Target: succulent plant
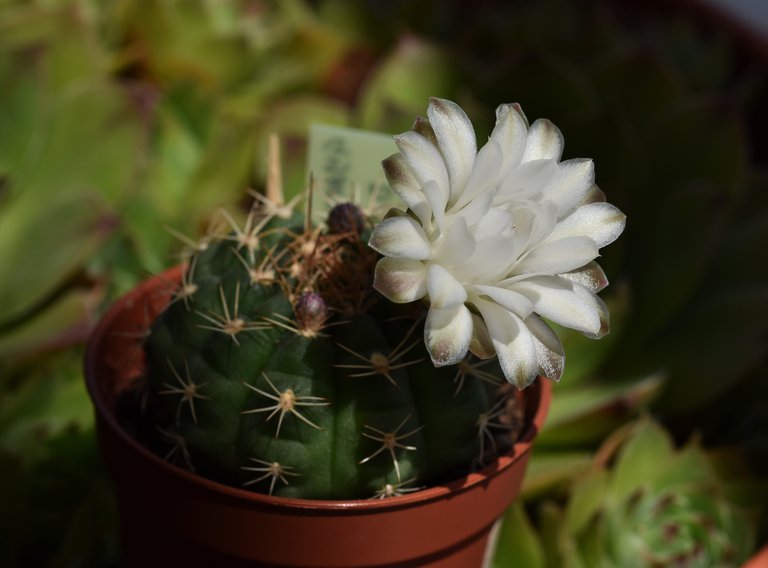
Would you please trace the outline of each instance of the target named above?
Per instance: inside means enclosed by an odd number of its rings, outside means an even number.
[[[599,452],[592,470],[574,483],[566,509],[550,503],[542,507],[543,550],[547,551],[547,566],[621,566],[642,568],[664,566],[698,567],[711,566],[740,566],[754,546],[756,519],[735,490],[741,479],[726,480],[713,459],[695,442],[677,450],[670,436],[660,425],[646,418],[619,431],[607,440]],[[750,505],[754,506],[756,494],[752,492]]]

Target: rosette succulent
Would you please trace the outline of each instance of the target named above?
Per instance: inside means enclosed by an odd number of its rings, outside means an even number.
[[[657,423],[644,419],[620,432],[606,442],[600,451],[593,470],[575,483],[565,510],[553,504],[542,507],[542,531],[548,566],[654,568],[663,566],[696,567],[735,567],[741,565],[754,546],[755,520],[744,502],[735,496],[746,493],[737,489],[743,479],[725,479],[715,466],[715,462],[696,442],[676,450],[670,436]]]
[[[594,260],[600,248],[615,239],[624,227],[624,215],[605,202],[595,185],[591,160],[561,162],[562,136],[549,121],[537,121],[530,127],[516,105],[502,105],[491,141],[478,153],[469,119],[454,102],[432,99],[426,120],[417,120],[415,129],[396,138],[402,153],[387,160],[384,167],[395,192],[405,200],[408,211],[392,210],[375,228],[354,203],[337,204],[319,227],[285,207],[279,191],[268,191],[273,201],[261,197],[242,223],[223,213],[230,232],[197,243],[167,309],[154,320],[145,343],[146,367],[142,394],[154,428],[141,434],[166,458],[214,479],[276,495],[325,499],[393,496],[460,475],[486,463],[511,445],[521,426],[523,410],[513,385],[523,389],[540,373],[553,380],[561,376],[564,356],[558,339],[544,321],[544,317],[597,337],[607,332],[607,312],[596,294],[607,282]]]
[[[601,337],[609,331],[607,308],[596,294],[608,284],[604,273],[596,262],[599,249],[615,240],[623,230],[626,217],[606,200],[596,185],[593,162],[584,158],[561,161],[564,143],[562,134],[549,120],[540,119],[530,125],[518,104],[498,106],[496,124],[488,142],[478,151],[474,130],[465,112],[453,102],[432,98],[425,119],[416,120],[413,130],[395,137],[400,152],[383,162],[388,181],[408,210],[393,209],[374,230],[369,244],[384,256],[376,266],[374,287],[393,302],[404,303],[426,298],[429,305],[424,334],[425,344],[435,366],[458,364],[470,351],[482,359],[496,355],[507,380],[522,389],[540,374],[557,381],[564,370],[563,348],[544,318],[592,337]]]

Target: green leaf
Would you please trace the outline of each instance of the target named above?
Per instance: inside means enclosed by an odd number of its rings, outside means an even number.
[[[86,338],[90,324],[95,317],[94,310],[97,300],[97,294],[91,290],[76,289],[68,292],[54,303],[12,330],[0,335],[0,358],[7,367],[17,360],[25,359],[49,349],[68,345]]]
[[[674,445],[670,435],[654,422],[647,418],[638,422],[632,434],[620,451],[614,470],[610,490],[610,496],[616,502],[621,502],[637,489],[645,487],[653,487],[660,474],[664,471],[674,454]]]
[[[556,448],[572,448],[597,442],[651,401],[659,392],[664,380],[660,375],[652,375],[641,379],[629,381],[625,380],[610,383],[593,382],[560,392],[556,386],[547,421],[537,440],[537,449]]]
[[[569,505],[565,517],[565,521],[568,531],[577,534],[583,531],[594,515],[598,514],[605,499],[609,485],[609,474],[606,470],[592,471],[573,484],[570,492]]]
[[[543,495],[552,493],[589,469],[592,463],[592,453],[586,451],[582,452],[576,451],[544,451],[537,446],[532,455],[526,471],[520,496],[526,501],[540,498]]]
[[[36,111],[45,118],[35,124],[29,143],[19,163],[10,165],[11,182],[18,193],[32,192],[39,201],[46,201],[54,195],[71,193],[98,192],[112,202],[122,197],[134,181],[145,147],[146,124],[142,123],[139,113],[131,106],[125,92],[115,86],[97,81],[79,86],[55,98],[43,98]],[[46,90],[46,83],[41,83],[36,88]]]
[[[411,128],[414,118],[424,114],[430,97],[450,97],[457,83],[456,71],[450,57],[439,48],[413,37],[402,40],[393,52],[381,64],[363,87],[360,98],[358,124],[365,129],[395,134]]]
[[[40,366],[34,376],[28,376],[23,384],[15,390],[3,392],[0,407],[0,450],[14,455],[27,462],[40,458],[46,450],[44,442],[71,428],[89,429],[93,423],[93,411],[80,371],[82,353],[72,350],[52,359],[46,365]]]
[[[581,561],[574,535],[565,530],[564,513],[558,506],[551,502],[543,502],[537,510],[539,521],[539,526],[543,541],[547,568],[588,568]]]
[[[495,568],[508,568],[513,566],[517,568],[545,568],[544,553],[541,543],[535,529],[521,504],[517,503],[508,508],[503,517],[497,534],[496,549],[491,566]]]
[[[25,323],[20,319],[27,317],[44,302],[75,273],[98,248],[113,228],[114,220],[100,197],[90,192],[53,194],[43,201],[31,191],[15,199],[0,212],[0,328],[17,323]]]

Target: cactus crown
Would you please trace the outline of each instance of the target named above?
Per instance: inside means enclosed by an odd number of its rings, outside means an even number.
[[[188,256],[183,278],[176,286],[167,309],[154,321],[144,346],[146,355],[145,408],[152,418],[140,436],[167,460],[219,481],[273,495],[315,499],[390,498],[457,476],[485,464],[512,443],[522,421],[517,400],[495,362],[467,359],[454,367],[434,368],[423,345],[424,307],[418,303],[400,306],[383,301],[371,285],[377,254],[365,244],[370,222],[355,204],[345,203],[333,207],[324,226],[316,227],[298,214],[276,215],[274,208],[257,201],[241,223],[223,212],[229,230],[222,237],[206,236]]]

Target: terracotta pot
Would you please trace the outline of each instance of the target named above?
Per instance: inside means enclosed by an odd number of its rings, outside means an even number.
[[[742,568],[768,568],[768,543],[760,549],[744,564]]]
[[[177,268],[145,282],[115,304],[94,331],[88,345],[85,368],[87,385],[96,410],[98,438],[103,458],[115,482],[119,503],[124,561],[127,566],[277,566],[314,567],[419,566],[469,568],[481,566],[491,527],[518,494],[534,438],[543,425],[551,397],[551,383],[540,379],[524,393],[528,425],[512,450],[482,470],[447,484],[402,496],[381,500],[315,501],[270,497],[217,483],[176,467],[139,445],[118,423],[114,414],[117,397],[142,370],[141,340],[152,319],[168,301],[173,282],[178,280],[181,271]]]

